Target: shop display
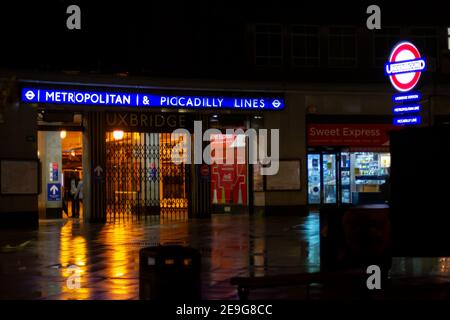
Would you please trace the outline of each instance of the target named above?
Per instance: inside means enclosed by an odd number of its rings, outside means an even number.
[[[342,203],[359,203],[362,201],[374,201],[381,190],[380,187],[384,184],[389,173],[390,161],[390,153],[368,152],[360,152],[340,151],[342,152],[309,154],[308,157],[308,200],[310,204],[319,204],[323,203],[330,204],[339,202]]]
[[[386,177],[388,174],[387,167],[382,166],[381,161],[381,157],[379,153],[365,152],[358,152],[352,154],[354,164],[353,177],[353,183],[354,187],[352,189],[353,192],[380,192],[379,186],[386,182]],[[382,156],[386,161],[386,154]]]

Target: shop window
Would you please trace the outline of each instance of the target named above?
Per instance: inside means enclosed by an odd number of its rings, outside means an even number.
[[[331,66],[342,67],[352,67],[356,66],[357,61],[356,42],[356,29],[352,27],[331,27],[329,31],[329,63]]]
[[[256,25],[255,30],[255,64],[261,66],[281,66],[283,62],[283,48],[282,29],[282,25]]]
[[[351,152],[350,157],[351,172],[350,175],[351,177],[352,203],[360,203],[368,201],[371,196],[375,193],[380,193],[382,190],[382,186],[386,181],[387,177],[389,176],[390,158],[390,153],[364,152]]]
[[[381,29],[373,31],[373,53],[374,65],[377,66],[382,67],[389,57],[390,53],[392,49],[401,37],[400,36],[400,28],[394,27],[384,27]]]
[[[294,66],[306,67],[318,66],[320,63],[320,50],[319,31],[319,27],[315,26],[292,26],[291,33],[292,57],[292,61]]]

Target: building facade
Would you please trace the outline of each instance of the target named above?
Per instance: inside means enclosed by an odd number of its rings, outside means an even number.
[[[448,122],[450,95],[450,78],[449,29],[444,25],[429,24],[411,27],[390,25],[372,32],[359,25],[321,25],[279,22],[276,18],[263,23],[237,17],[220,33],[231,42],[215,54],[187,43],[182,54],[168,58],[163,53],[138,66],[145,59],[140,56],[135,64],[125,66],[131,71],[112,70],[108,75],[95,75],[86,70],[44,71],[34,72],[8,68],[3,71],[3,96],[1,114],[1,160],[37,161],[36,177],[31,164],[5,163],[3,171],[23,168],[31,180],[36,178],[38,187],[16,193],[5,189],[0,196],[0,218],[3,224],[35,225],[38,218],[60,218],[71,197],[71,180],[83,181],[82,213],[86,221],[99,221],[130,216],[206,217],[213,213],[229,213],[302,214],[312,206],[345,203],[363,203],[381,201],[381,186],[389,176],[389,131],[397,129],[392,125],[392,88],[382,69],[393,46],[401,40],[413,41],[429,64],[417,88],[422,92],[423,126]],[[202,121],[202,130],[219,129],[216,138],[224,143],[226,150],[244,148],[246,164],[222,165],[176,165],[168,161],[175,145],[170,135],[174,128],[193,130],[194,121]],[[148,108],[109,102],[102,107],[75,100],[48,101],[28,99],[23,88],[43,90],[148,94],[176,98],[171,104]],[[248,163],[249,145],[226,135],[225,129],[279,129],[279,175],[261,177],[258,166]],[[214,98],[228,97],[242,102],[261,99],[282,101],[284,108],[277,110],[250,104],[247,108],[235,104],[230,108],[214,108]],[[181,97],[210,97],[199,104],[208,107],[201,110],[189,108]],[[200,33],[201,43],[212,38],[206,33]],[[2,187],[9,181],[4,173]],[[188,139],[180,133],[178,142]],[[179,78],[180,74],[189,75],[189,79]]]

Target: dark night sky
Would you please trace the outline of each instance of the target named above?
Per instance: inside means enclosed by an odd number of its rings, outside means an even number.
[[[382,10],[382,25],[409,25],[434,24],[445,26],[450,23],[450,11],[445,6],[445,1],[425,1],[417,2],[397,1],[376,2],[368,1],[336,1],[332,2],[316,1],[274,1],[270,2],[258,1],[195,1],[175,2],[167,0],[161,1],[81,1],[71,0],[27,2],[16,0],[0,2],[1,61],[0,68],[17,69],[41,69],[64,68],[69,69],[102,70],[110,68],[116,71],[132,69],[135,61],[166,59],[180,59],[189,64],[198,59],[210,59],[215,51],[226,45],[217,39],[226,38],[230,46],[246,39],[230,39],[234,34],[230,31],[249,22],[275,22],[305,24],[337,24],[364,25],[367,17],[365,11],[368,4],[378,3]],[[70,31],[66,29],[66,7],[71,4],[79,4],[82,11],[82,31]],[[206,42],[201,39],[213,39]]]

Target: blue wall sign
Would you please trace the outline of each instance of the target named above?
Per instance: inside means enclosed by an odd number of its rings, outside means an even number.
[[[57,90],[52,89],[22,88],[21,97],[21,101],[25,103],[39,103],[54,104],[77,105],[102,106],[141,107],[171,108],[178,109],[241,109],[274,110],[280,110],[284,109],[284,98],[270,98],[262,97],[248,98],[234,97],[212,96],[169,95],[159,95],[139,93],[132,93],[101,91],[92,91],[70,90],[61,89]]]
[[[402,103],[407,103],[420,101],[422,97],[420,92],[408,92],[410,93],[394,94],[392,97],[392,101],[397,104]]]
[[[393,120],[393,124],[398,126],[411,125],[417,125],[421,123],[421,116],[410,116],[408,117],[395,117]]]
[[[392,110],[393,114],[404,114],[409,113],[409,114],[413,113],[417,113],[421,111],[421,105],[417,104],[415,105],[406,105],[394,106]]]
[[[61,187],[60,183],[48,183],[47,186],[47,197],[48,201],[60,201],[61,199]]]
[[[52,182],[56,182],[59,180],[58,167],[58,163],[52,162],[50,162],[49,165],[49,181]]]

